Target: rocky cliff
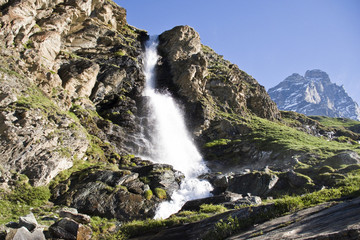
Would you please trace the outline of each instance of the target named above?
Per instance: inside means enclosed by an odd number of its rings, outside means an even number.
[[[308,70],[303,77],[298,74],[294,74],[288,77],[276,86],[268,90],[269,94],[281,110],[293,111],[309,115],[317,115],[333,117],[342,117],[356,120],[360,120],[360,109],[357,103],[353,101],[351,97],[349,97],[344,88],[331,82],[329,76],[324,72],[320,70]]]
[[[150,134],[148,99],[142,94],[144,87],[143,58],[144,44],[149,37],[146,31],[127,25],[126,10],[108,0],[22,0],[14,1],[2,0],[0,4],[1,15],[0,76],[0,224],[7,223],[31,211],[49,227],[46,237],[71,238],[82,235],[88,240],[92,230],[94,239],[130,237],[145,233],[160,231],[164,226],[179,225],[213,216],[219,210],[238,208],[245,205],[261,203],[261,198],[280,197],[286,194],[302,194],[344,183],[350,173],[357,170],[360,162],[358,143],[360,136],[355,130],[359,127],[352,122],[344,129],[337,125],[325,124],[321,120],[279,111],[264,89],[257,81],[208,47],[201,44],[199,34],[190,26],[178,26],[159,35],[159,53],[161,57],[157,65],[157,87],[159,91],[167,91],[174,96],[183,109],[192,136],[207,162],[210,172],[201,176],[214,186],[213,197],[188,202],[180,213],[167,220],[157,222],[145,221],[144,226],[135,222],[127,224],[130,220],[152,218],[159,203],[168,199],[181,186],[184,175],[169,165],[153,163],[138,156],[146,154],[146,134]],[[30,227],[22,217],[18,225],[6,224],[10,228],[14,228],[8,236],[19,234],[43,234],[32,217]],[[211,232],[216,223],[210,219],[206,230]],[[276,208],[277,213],[270,216],[277,216],[291,210]],[[340,196],[355,192],[356,186],[351,190],[341,190]],[[77,209],[93,218],[75,213]],[[220,221],[228,213],[213,218]],[[58,210],[64,206],[76,209],[69,210]],[[0,240],[4,227],[0,225]]]

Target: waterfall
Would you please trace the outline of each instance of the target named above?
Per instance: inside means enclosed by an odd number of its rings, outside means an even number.
[[[151,37],[146,45],[144,61],[144,72],[146,80],[146,85],[144,95],[149,98],[150,118],[153,127],[152,131],[151,147],[148,151],[150,155],[149,157],[153,162],[170,164],[177,170],[181,171],[185,176],[179,190],[173,193],[170,201],[163,202],[158,206],[155,218],[166,218],[180,210],[184,203],[189,200],[201,198],[209,196],[212,188],[209,182],[197,179],[200,174],[207,172],[207,168],[201,156],[193,142],[187,130],[183,114],[170,93],[161,93],[156,90],[156,82],[155,69],[158,59],[157,48],[158,42],[157,37]]]

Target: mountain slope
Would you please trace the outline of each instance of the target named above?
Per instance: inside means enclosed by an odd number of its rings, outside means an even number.
[[[281,110],[293,111],[309,115],[320,115],[332,117],[342,117],[356,120],[360,120],[360,109],[357,103],[353,101],[351,97],[349,97],[344,88],[331,82],[329,76],[324,72],[320,70],[308,70],[303,77],[296,73],[288,77],[276,86],[268,90],[269,95],[276,103]]]

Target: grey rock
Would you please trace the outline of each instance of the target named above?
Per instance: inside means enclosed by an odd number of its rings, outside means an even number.
[[[30,232],[26,227],[22,227],[20,228],[11,230],[7,235],[5,239],[6,240],[44,240],[46,239],[42,229],[36,229],[32,232]]]
[[[235,201],[222,204],[229,209],[233,209],[237,207],[252,206],[256,206],[261,204],[262,202],[261,198],[257,196],[246,196],[244,197],[239,199]]]
[[[59,212],[59,216],[63,218],[69,218],[79,223],[83,224],[87,224],[91,222],[91,217],[85,214],[75,213],[69,211],[65,211],[63,210]]]
[[[360,164],[360,157],[357,152],[351,151],[344,151],[326,160],[325,159],[325,164],[329,165],[336,168],[341,167],[339,166],[343,165]]]
[[[229,185],[227,191],[246,195],[247,193],[251,193],[252,195],[259,196],[264,196],[270,192],[275,185],[279,178],[274,174],[262,172],[254,172],[249,174],[241,175],[234,175],[229,178]]]
[[[33,231],[38,225],[37,221],[33,213],[27,214],[29,215],[19,217],[19,226],[22,227],[26,227],[29,231]]]

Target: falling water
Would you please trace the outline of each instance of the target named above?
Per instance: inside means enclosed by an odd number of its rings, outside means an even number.
[[[210,195],[212,187],[207,181],[196,179],[201,174],[207,172],[207,168],[200,154],[196,148],[189,134],[188,134],[182,113],[173,98],[169,93],[160,93],[156,91],[155,84],[156,80],[155,73],[155,67],[158,60],[157,49],[157,37],[151,37],[146,46],[144,61],[144,71],[146,79],[146,85],[144,95],[148,97],[151,111],[151,121],[154,125],[152,140],[152,148],[149,156],[154,162],[170,164],[176,169],[184,173],[185,179],[182,183],[179,190],[174,192],[170,201],[164,202],[160,204],[157,210],[155,218],[167,218],[172,214],[180,210],[184,203],[189,200],[206,197]]]

